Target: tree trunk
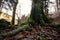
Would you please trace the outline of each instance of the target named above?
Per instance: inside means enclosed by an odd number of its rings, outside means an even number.
[[[57,11],[58,13],[58,0],[56,0]]]
[[[33,0],[32,3],[32,8],[30,17],[32,21],[33,21],[38,24],[43,25],[45,25],[45,23],[49,23],[49,21],[46,15],[45,15],[43,10],[44,8],[43,9],[44,5],[43,7],[44,3],[43,2],[45,1],[42,0]],[[46,4],[45,3],[45,5],[46,5]],[[38,20],[38,21],[37,22],[37,20]],[[47,22],[47,20],[48,20],[48,21]]]
[[[12,20],[12,25],[14,25],[15,21],[15,15],[16,9],[18,2],[18,0],[17,1],[14,6],[13,9]]]

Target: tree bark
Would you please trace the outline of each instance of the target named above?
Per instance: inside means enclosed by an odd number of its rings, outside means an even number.
[[[17,1],[15,4],[13,8],[12,20],[12,25],[16,24],[15,23],[15,15],[16,9],[18,2],[18,0]]]

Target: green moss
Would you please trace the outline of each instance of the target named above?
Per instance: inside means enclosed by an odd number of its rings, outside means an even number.
[[[47,38],[43,37],[42,36],[42,40],[47,40]]]
[[[0,19],[0,28],[3,28],[4,29],[9,27],[10,23],[11,22],[8,22],[4,19]]]
[[[26,30],[27,31],[31,31],[32,29],[30,27],[26,27],[25,31]]]
[[[41,26],[45,26],[46,25],[44,21],[45,20],[40,20],[40,24]]]
[[[50,24],[52,25],[48,25],[54,28],[59,28],[60,26],[60,24]]]

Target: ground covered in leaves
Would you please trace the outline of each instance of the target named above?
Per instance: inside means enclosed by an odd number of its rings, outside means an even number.
[[[40,25],[33,25],[35,26],[30,25],[31,30],[27,31],[20,32],[12,37],[8,37],[8,35],[5,39],[4,37],[4,40],[60,40],[60,36],[59,31],[60,29],[59,28],[56,30],[57,29],[49,26],[45,26],[41,27]],[[24,28],[23,30],[25,30]],[[1,38],[0,40],[2,40]]]

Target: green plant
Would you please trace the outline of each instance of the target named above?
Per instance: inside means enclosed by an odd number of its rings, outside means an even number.
[[[42,40],[47,40],[47,38],[43,37],[42,36]]]
[[[4,19],[0,19],[0,28],[4,28],[2,29],[9,27],[10,23],[11,22],[9,22]]]
[[[28,21],[26,21],[22,23],[18,26],[21,26],[28,25]]]
[[[25,31],[26,30],[27,31],[31,31],[32,29],[30,27],[26,27]]]
[[[50,24],[52,25],[48,25],[54,28],[59,28],[60,26],[60,24]]]
[[[46,25],[44,21],[45,20],[40,20],[40,25],[42,26]]]
[[[29,18],[28,23],[32,25],[35,25],[35,21],[31,18]]]

